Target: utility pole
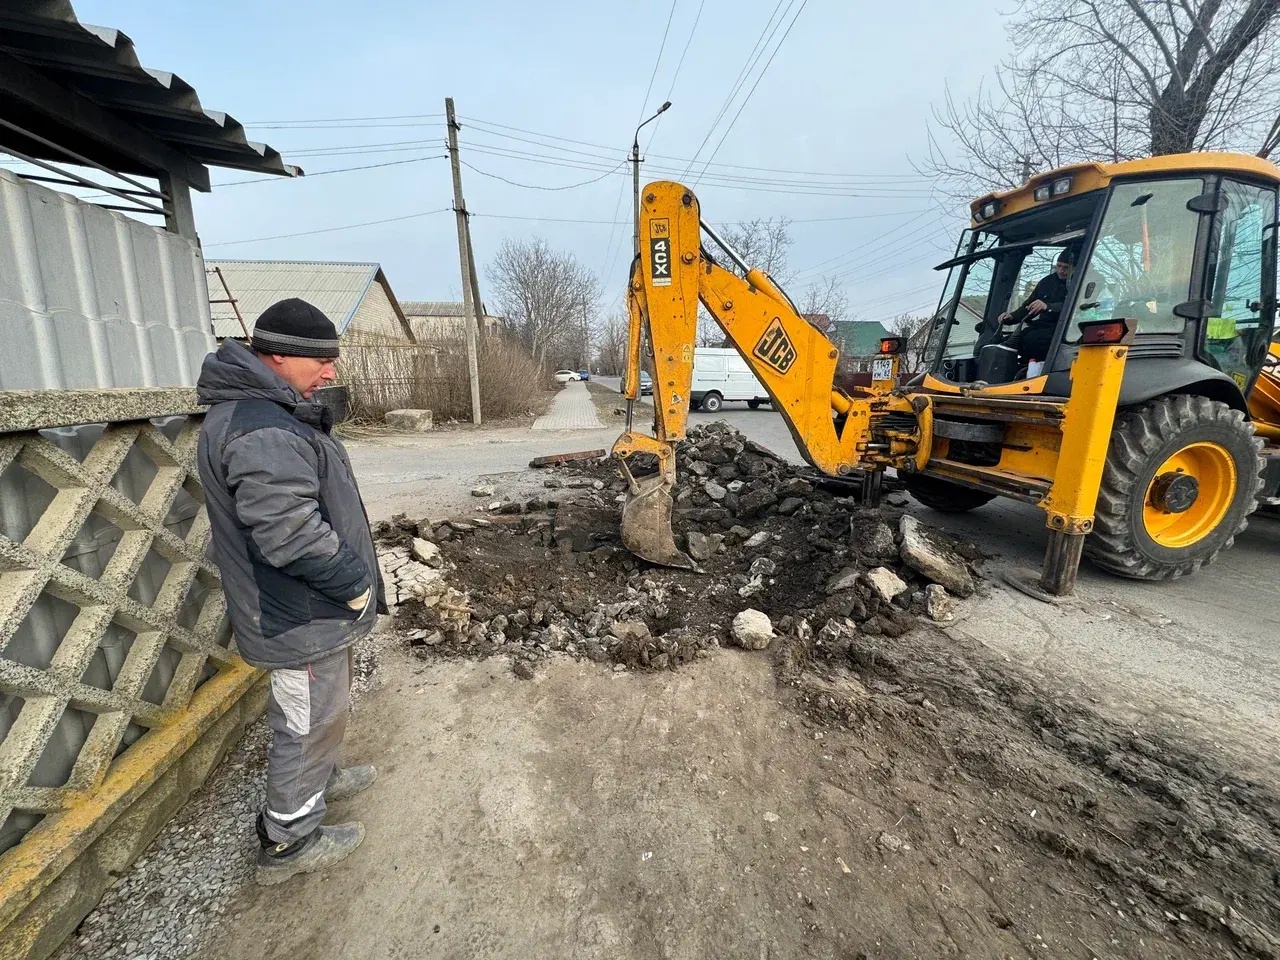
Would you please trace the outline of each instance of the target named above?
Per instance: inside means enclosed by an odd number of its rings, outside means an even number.
[[[478,323],[476,298],[473,293],[474,269],[471,260],[468,221],[468,215],[463,197],[457,133],[458,129],[453,98],[445,98],[448,134],[448,151],[450,156],[457,230],[464,309],[465,338],[471,396],[473,425],[480,426],[482,421],[476,332]]]
[[[1021,167],[1021,182],[1025,183],[1032,177],[1032,169],[1030,155],[1023,155],[1021,158],[1022,169]]]
[[[467,223],[466,242],[471,289],[476,319],[475,326],[478,338],[483,338],[486,332],[485,325],[486,312],[480,292],[474,251],[471,240],[468,217]]]

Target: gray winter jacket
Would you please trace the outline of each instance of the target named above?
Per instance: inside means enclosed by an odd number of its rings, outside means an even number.
[[[372,630],[381,601],[381,584],[369,523],[345,449],[330,433],[332,413],[317,402],[309,402],[268,368],[246,347],[230,339],[205,359],[197,385],[199,402],[212,405],[202,426],[197,462],[211,522],[215,562],[220,569],[237,647],[244,660],[262,668],[295,668],[345,647]],[[361,611],[346,604],[372,587],[371,599]]]

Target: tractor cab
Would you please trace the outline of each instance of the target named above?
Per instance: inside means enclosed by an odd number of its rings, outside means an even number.
[[[1111,164],[1081,163],[1038,176],[1016,190],[982,197],[971,205],[972,223],[960,236],[955,256],[936,268],[949,272],[931,330],[923,389],[949,393],[976,390],[1007,396],[1069,397],[1071,367],[1080,346],[1082,323],[1128,318],[1138,321],[1118,404],[1123,407],[1172,392],[1195,393],[1241,410],[1267,355],[1275,318],[1277,198],[1280,169],[1251,155],[1190,154]]]

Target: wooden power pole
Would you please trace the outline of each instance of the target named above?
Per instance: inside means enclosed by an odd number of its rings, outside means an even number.
[[[463,296],[465,336],[471,399],[473,424],[479,426],[482,421],[477,347],[478,307],[474,293],[474,267],[471,261],[468,220],[468,214],[463,197],[457,132],[458,128],[453,98],[445,98],[448,133],[448,148],[451,164]]]
[[[472,244],[468,217],[466,224],[466,243],[471,289],[475,315],[475,328],[478,336],[482,341],[486,333],[485,323],[486,313],[479,286],[474,251]]]

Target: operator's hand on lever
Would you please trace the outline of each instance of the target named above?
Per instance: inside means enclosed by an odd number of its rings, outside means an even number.
[[[1026,310],[1027,308],[1028,315],[1035,315],[1047,309],[1047,304],[1044,300],[1037,299],[1028,304]]]
[[[998,318],[998,321],[1001,325],[1013,323],[1014,319],[1011,312],[1006,311],[1000,314]]]

